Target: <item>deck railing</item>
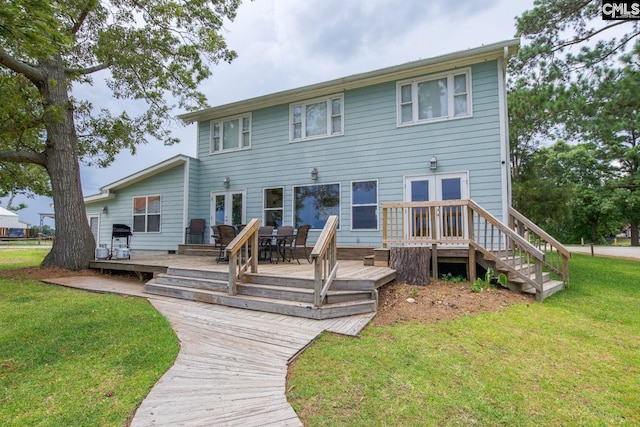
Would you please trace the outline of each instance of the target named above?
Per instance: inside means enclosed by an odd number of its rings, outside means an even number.
[[[332,283],[336,276],[338,267],[337,258],[336,232],[338,224],[338,216],[332,214],[328,219],[312,251],[310,256],[314,265],[314,307],[321,307]]]
[[[237,289],[237,281],[250,269],[252,273],[258,273],[258,230],[261,222],[257,219],[252,219],[232,241],[225,250],[229,260],[229,276],[228,291],[229,295],[236,295]]]
[[[571,254],[567,248],[515,209],[509,207],[509,227],[519,235],[524,238],[537,248],[546,254],[545,262],[544,266],[551,271],[561,276],[566,284],[569,282],[568,260],[571,258]]]
[[[467,247],[469,255],[469,268],[470,276],[475,277],[476,251],[482,253],[485,258],[493,261],[496,265],[509,271],[512,277],[517,277],[542,292],[544,253],[471,200],[450,200],[448,201],[388,203],[382,205],[383,213],[383,247],[394,246],[431,245],[435,250],[439,247]]]

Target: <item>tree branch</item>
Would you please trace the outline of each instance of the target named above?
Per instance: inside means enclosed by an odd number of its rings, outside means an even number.
[[[103,63],[105,64],[100,64],[90,67],[75,69],[67,69],[66,68],[65,73],[69,75],[86,75],[91,74],[108,68],[113,64],[107,63]]]
[[[96,1],[92,0],[89,0],[86,5],[84,9],[81,11],[80,15],[71,30],[71,34],[76,34],[81,28],[90,12],[94,9],[96,5]]]
[[[46,167],[46,158],[45,154],[26,151],[0,150],[0,161],[4,162],[17,163],[28,163],[37,164]]]
[[[0,64],[6,67],[19,74],[22,74],[29,79],[32,83],[36,84],[44,80],[45,76],[43,72],[37,68],[16,59],[0,47]]]
[[[581,43],[589,39],[598,34],[607,30],[615,27],[619,25],[627,24],[629,21],[619,21],[613,24],[608,25],[583,37],[578,38],[567,41],[558,45],[553,48],[553,51],[556,51],[564,49],[566,47]]]

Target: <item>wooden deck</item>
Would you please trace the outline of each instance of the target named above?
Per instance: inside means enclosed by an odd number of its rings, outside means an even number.
[[[228,263],[218,263],[210,256],[166,255],[132,257],[128,260],[93,261],[90,267],[105,270],[133,271],[139,273],[153,273],[154,277],[146,283],[144,288],[147,293],[235,307],[315,319],[319,320],[375,312],[377,308],[377,288],[395,279],[395,270],[385,267],[365,266],[363,261],[340,261],[337,275],[321,306],[314,305],[314,266],[304,262],[299,265],[295,262],[261,263],[257,273],[247,273],[237,285],[237,293],[230,294],[228,285],[229,269]]]
[[[170,298],[143,294],[141,283],[118,280],[109,276],[73,277],[46,280],[50,283],[92,291],[125,294],[146,297],[170,322],[176,332],[181,344],[180,352],[174,364],[153,388],[138,409],[130,425],[136,427],[185,425],[194,426],[276,425],[281,426],[302,426],[300,421],[286,399],[286,376],[288,363],[311,343],[324,330],[355,336],[373,318],[374,314],[360,315],[320,321]]]
[[[169,268],[189,269],[203,271],[227,273],[229,267],[225,262],[217,263],[215,257],[207,256],[171,255],[156,255],[134,256],[130,259],[96,260],[91,262],[90,267],[95,269],[129,271],[148,273],[166,273]],[[259,274],[277,277],[279,276],[297,278],[313,278],[313,265],[304,262],[299,265],[295,262],[261,263],[259,265]],[[388,273],[388,269],[378,267],[364,266],[363,260],[338,260],[340,267],[338,273],[338,278],[345,279],[377,280],[386,273]]]

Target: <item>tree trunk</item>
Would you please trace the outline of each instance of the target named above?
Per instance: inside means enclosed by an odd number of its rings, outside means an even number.
[[[396,270],[396,280],[401,283],[405,283],[411,285],[426,285],[430,283],[430,276],[429,276],[431,252],[429,247],[420,246],[414,247],[392,247],[390,253],[390,267]]]
[[[638,225],[635,221],[631,221],[630,224],[630,242],[631,246],[638,246],[640,245],[639,240]]]
[[[86,217],[81,184],[78,151],[78,143],[73,116],[73,108],[68,96],[69,84],[65,75],[63,62],[60,56],[40,64],[48,77],[37,87],[47,103],[47,112],[45,118],[47,135],[46,148],[46,167],[50,177],[54,204],[56,231],[52,249],[41,265],[76,270],[88,268],[90,261],[94,258],[95,242]]]

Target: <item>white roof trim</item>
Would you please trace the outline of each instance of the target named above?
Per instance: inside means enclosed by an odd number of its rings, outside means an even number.
[[[84,203],[91,203],[115,198],[116,196],[115,192],[120,189],[124,188],[153,176],[182,164],[188,163],[191,158],[190,156],[182,155],[178,155],[167,160],[149,167],[105,186],[100,188],[100,193],[84,197]]]
[[[417,75],[430,73],[469,65],[475,63],[504,57],[505,53],[513,54],[518,50],[520,39],[512,39],[471,49],[456,52],[422,60],[414,61],[399,65],[368,72],[353,75],[325,82],[270,94],[220,106],[183,114],[177,117],[187,123],[229,116],[268,107],[326,95],[333,93],[390,81],[405,79]]]

